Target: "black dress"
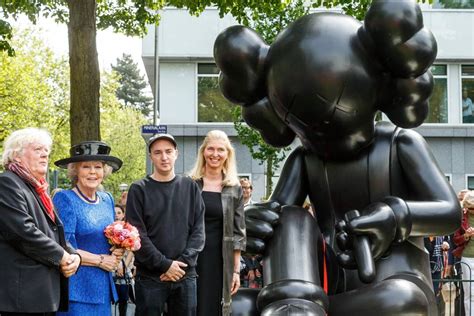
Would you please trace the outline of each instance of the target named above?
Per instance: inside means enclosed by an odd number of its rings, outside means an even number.
[[[222,299],[223,275],[222,241],[223,237],[223,211],[221,199],[221,193],[217,192],[202,191],[202,195],[205,206],[205,229],[206,237],[205,246],[203,250],[199,255],[197,263],[197,272],[198,276],[197,285],[197,289],[198,315],[205,316],[222,315],[222,307],[221,303]]]

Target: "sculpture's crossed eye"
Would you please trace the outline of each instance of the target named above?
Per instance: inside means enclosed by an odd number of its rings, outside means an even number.
[[[340,103],[342,97],[346,86],[343,86],[339,95],[334,101],[330,101],[323,96],[317,92],[316,95],[318,107],[321,107],[327,109],[324,113],[317,115],[320,119],[314,120],[316,117],[314,116],[307,117],[313,120],[312,122],[306,122],[301,119],[290,111],[295,103],[296,96],[294,96],[290,105],[286,111],[284,119],[288,125],[312,130],[323,131],[327,129],[331,124],[337,111],[340,111],[347,115],[354,116],[358,113],[358,110]]]

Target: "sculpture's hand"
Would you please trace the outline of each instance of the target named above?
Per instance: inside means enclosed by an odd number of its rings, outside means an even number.
[[[337,238],[338,245],[342,252],[338,254],[338,259],[341,265],[347,268],[355,268],[354,244],[353,240],[355,236],[368,236],[373,258],[377,259],[384,254],[394,240],[397,232],[397,224],[395,215],[391,208],[386,203],[375,203],[370,205],[362,211],[362,216],[353,218],[347,222],[341,221],[337,226],[338,233]]]
[[[263,254],[265,247],[265,243],[273,234],[273,227],[278,223],[279,217],[280,207],[279,203],[272,201],[253,204],[245,207],[246,226],[247,236],[247,241],[246,252],[256,254]]]

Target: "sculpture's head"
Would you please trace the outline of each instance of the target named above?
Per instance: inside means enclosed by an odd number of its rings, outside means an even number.
[[[248,124],[257,129],[268,143],[277,146],[286,146],[292,142],[296,133],[305,147],[329,159],[342,159],[353,156],[372,141],[374,133],[374,117],[378,110],[382,111],[397,125],[403,127],[415,127],[421,124],[428,114],[428,100],[433,87],[433,80],[429,69],[436,56],[437,47],[433,34],[423,27],[421,10],[414,1],[381,0],[373,3],[366,16],[364,25],[351,17],[334,13],[317,13],[306,16],[296,21],[280,34],[272,45],[268,46],[255,32],[242,26],[233,26],[222,32],[216,40],[214,50],[216,62],[221,71],[220,83],[223,94],[230,100],[243,106],[243,117]]]

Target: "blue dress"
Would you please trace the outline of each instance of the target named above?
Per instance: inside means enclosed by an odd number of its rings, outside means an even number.
[[[114,203],[110,194],[103,192],[97,192],[100,201],[96,204],[91,204],[84,201],[72,190],[64,190],[57,193],[54,197],[53,202],[64,225],[65,233],[67,239],[75,249],[81,249],[96,254],[109,254],[111,245],[107,242],[103,232],[106,226],[110,224],[114,221]],[[69,311],[66,313],[57,313],[57,315],[111,315],[111,305],[112,299],[115,301],[117,297],[111,273],[97,267],[87,266],[81,266],[76,274],[69,279]]]

